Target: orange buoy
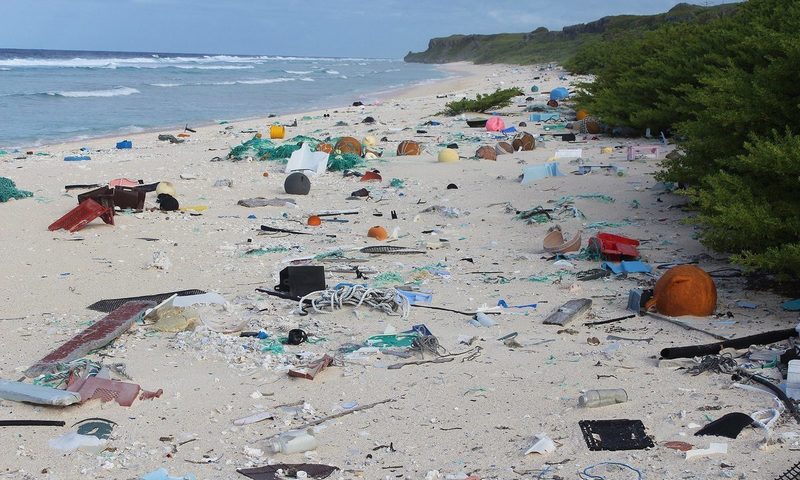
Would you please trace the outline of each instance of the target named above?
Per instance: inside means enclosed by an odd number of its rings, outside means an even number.
[[[488,146],[484,145],[477,149],[476,153],[476,157],[488,160],[497,161],[497,153],[493,147]]]
[[[307,224],[310,226],[320,226],[321,224],[321,219],[318,215],[313,215],[308,217]]]
[[[380,226],[372,226],[368,231],[367,236],[376,239],[380,241],[386,240],[389,236],[388,232],[384,227]]]
[[[415,156],[420,155],[421,151],[420,144],[412,140],[406,140],[401,142],[398,146],[397,151],[397,156]]]
[[[362,146],[360,141],[352,137],[343,137],[339,139],[333,149],[340,152],[343,154],[354,154],[360,156],[362,155]]]
[[[283,139],[285,135],[285,128],[283,125],[279,125],[275,124],[277,125],[272,125],[270,128],[270,138],[273,139]]]
[[[529,151],[535,149],[535,139],[533,135],[527,132],[519,132],[514,138],[512,142],[512,146],[515,151]]]
[[[588,112],[586,110],[580,109],[576,114],[576,120],[579,121],[584,119],[588,116]]]
[[[717,298],[716,286],[710,275],[698,267],[691,265],[678,265],[668,270],[656,283],[653,296],[647,303],[646,307],[649,309],[654,306],[657,312],[670,316],[681,316],[685,315],[706,316],[713,314],[716,308]]]

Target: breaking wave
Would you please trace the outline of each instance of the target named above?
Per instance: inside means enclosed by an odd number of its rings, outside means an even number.
[[[140,91],[134,88],[126,87],[117,87],[112,89],[81,91],[66,91],[46,92],[46,95],[73,98],[100,97],[107,97],[124,96],[141,93]]]

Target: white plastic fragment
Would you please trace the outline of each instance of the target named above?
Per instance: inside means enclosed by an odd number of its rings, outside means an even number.
[[[689,460],[693,458],[702,457],[708,456],[716,454],[727,454],[728,448],[728,443],[710,443],[709,449],[691,449],[686,452],[686,460]]]
[[[533,445],[524,453],[527,455],[532,453],[543,454],[551,453],[555,451],[556,447],[554,442],[543,432],[536,434],[533,440]]]
[[[242,418],[234,420],[232,424],[239,426],[251,424],[274,418],[276,416],[271,412],[259,412],[252,415]]]

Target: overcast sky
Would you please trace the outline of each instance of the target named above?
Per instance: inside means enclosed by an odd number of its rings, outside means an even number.
[[[541,26],[556,30],[564,26],[595,20],[603,16],[621,14],[649,14],[667,11],[678,2],[669,0],[310,0],[0,0],[0,48],[24,48],[281,55],[316,56],[401,57],[409,51],[425,50],[429,38],[461,33],[527,32]],[[710,0],[695,3],[713,5],[730,1]]]

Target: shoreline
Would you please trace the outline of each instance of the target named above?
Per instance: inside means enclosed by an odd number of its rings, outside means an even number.
[[[446,85],[462,79],[476,74],[464,66],[473,65],[469,62],[454,62],[456,63],[432,65],[436,68],[456,74],[443,78],[426,79],[414,84],[395,88],[369,92],[359,95],[359,97],[372,97],[378,100],[383,100],[391,98],[404,99],[424,94],[437,85]],[[139,135],[150,135],[167,131],[184,130],[178,125],[165,125],[157,127],[146,128],[136,132],[115,134],[104,134],[77,139],[56,140],[38,145],[32,145],[12,147],[1,147],[11,155],[15,149],[21,153],[49,148],[56,148],[62,145],[72,145],[84,142],[89,143],[97,141],[116,139],[114,143],[121,140],[132,140]],[[350,105],[333,105],[328,107],[309,110],[298,110],[277,114],[272,118],[261,115],[225,120],[229,124],[251,122],[265,122],[269,125],[269,121],[293,115],[310,115],[329,110],[346,108]],[[192,130],[203,129],[221,125],[219,122],[207,121],[194,125],[188,125]],[[1,161],[4,156],[0,156]]]

